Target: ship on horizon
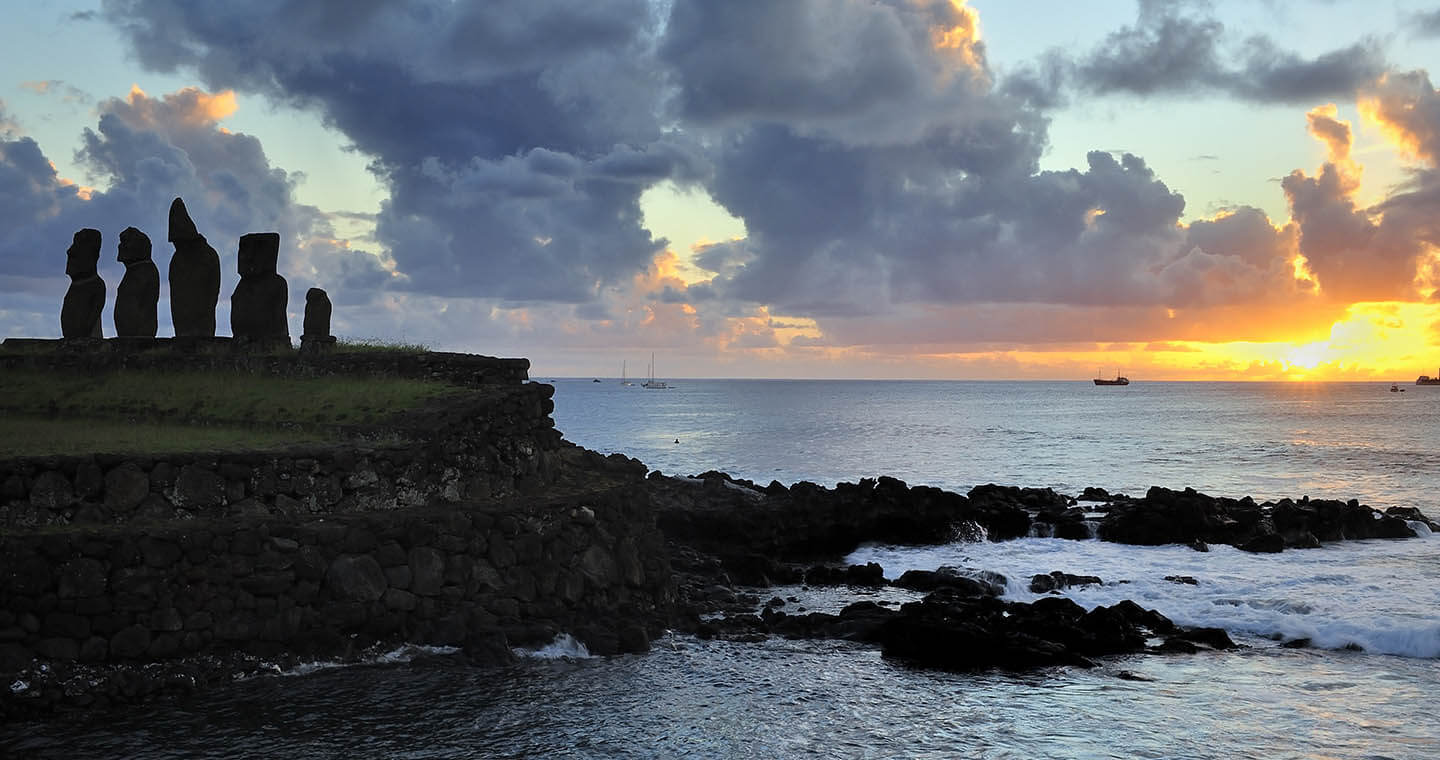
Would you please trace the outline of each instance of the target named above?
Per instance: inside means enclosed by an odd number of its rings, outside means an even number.
[[[1114,379],[1108,379],[1100,376],[1100,372],[1097,370],[1097,375],[1093,380],[1094,385],[1099,386],[1127,386],[1130,382],[1128,378],[1118,373],[1118,370]]]
[[[1425,375],[1421,375],[1417,378],[1416,385],[1440,385],[1440,370],[1437,370],[1437,376],[1432,378],[1432,377]]]

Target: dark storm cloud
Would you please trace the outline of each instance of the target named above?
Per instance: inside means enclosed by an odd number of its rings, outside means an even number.
[[[1143,96],[1217,93],[1260,103],[1308,104],[1319,98],[1348,98],[1380,76],[1387,68],[1384,52],[1378,40],[1368,39],[1309,59],[1282,48],[1266,36],[1233,37],[1219,20],[1188,10],[1192,4],[1142,0],[1136,23],[1111,33],[1093,50],[1073,60],[1068,67],[1052,63],[1051,80],[1068,77],[1075,89],[1097,94],[1123,94]]]
[[[407,2],[260,2],[196,12],[180,0],[106,0],[107,16],[126,31],[143,64],[164,70],[193,66],[212,87],[240,87],[317,111],[366,155],[390,192],[378,219],[377,238],[392,253],[405,287],[436,294],[582,303],[646,266],[663,244],[643,228],[638,198],[650,184],[672,176],[682,181],[705,175],[704,160],[681,137],[664,135],[658,123],[663,81],[650,53],[659,20],[644,0],[455,3],[430,0]]]
[[[717,275],[707,286],[726,300],[769,304],[782,313],[841,319],[890,313],[906,303],[943,304],[986,302],[1208,306],[1236,303],[1269,292],[1294,293],[1287,241],[1258,210],[1246,209],[1190,232],[1179,223],[1185,204],[1136,156],[1091,152],[1086,171],[1038,172],[1036,165],[1045,144],[1045,122],[1033,107],[1052,98],[1059,58],[1027,85],[1013,76],[992,89],[981,49],[962,61],[931,45],[935,29],[959,23],[936,4],[827,4],[823,15],[807,4],[680,2],[673,9],[671,34],[661,51],[676,68],[683,110],[704,124],[728,125],[712,154],[715,175],[707,185],[714,199],[745,222],[749,237],[699,250],[694,262]],[[1221,29],[1184,25],[1168,38],[1198,37],[1194,50],[1212,49]],[[880,110],[907,126],[905,131],[869,129],[869,115]],[[1142,22],[1164,27],[1164,7],[1145,7]],[[838,72],[854,74],[855,91],[847,91]],[[860,47],[833,42],[863,40],[873,43]]]

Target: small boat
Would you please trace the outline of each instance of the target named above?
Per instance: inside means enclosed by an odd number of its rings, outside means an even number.
[[[621,386],[633,387],[634,383],[628,380],[627,367],[626,361],[622,359],[622,371]]]
[[[597,378],[592,380],[592,383],[601,383],[601,380]]]
[[[1390,391],[1391,393],[1401,392],[1401,390],[1398,386],[1398,384],[1392,384]]]
[[[1440,374],[1437,374],[1437,376],[1433,378],[1426,375],[1419,376],[1416,382],[1416,386],[1423,385],[1433,385],[1440,386]]]
[[[1128,378],[1118,373],[1118,370],[1115,379],[1108,379],[1098,376],[1101,373],[1097,372],[1097,378],[1092,379],[1095,386],[1127,386],[1130,382]]]
[[[654,374],[654,355],[653,351],[649,367],[648,377],[647,381],[643,383],[641,387],[648,389],[669,389],[670,387],[665,382],[656,380]]]

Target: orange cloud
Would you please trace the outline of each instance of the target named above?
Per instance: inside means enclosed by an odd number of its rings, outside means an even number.
[[[932,43],[937,50],[955,51],[966,64],[973,68],[979,68],[981,64],[976,45],[980,42],[979,13],[965,5],[965,0],[947,0],[950,7],[949,14],[951,23],[938,25],[931,30]]]
[[[1316,107],[1307,113],[1310,134],[1326,144],[1329,152],[1329,161],[1338,163],[1349,160],[1352,141],[1351,127],[1348,122],[1339,120],[1337,107],[1333,103]]]
[[[1386,74],[1378,81],[1373,90],[1360,98],[1357,105],[1363,117],[1377,126],[1390,142],[1405,154],[1435,166],[1440,158],[1440,92],[1432,88],[1427,73],[1415,72]]]
[[[203,127],[212,125],[236,112],[239,106],[235,94],[231,89],[212,94],[194,87],[188,87],[162,96],[158,99],[151,97],[137,85],[132,85],[126,101],[136,113],[150,123],[157,124],[164,120],[178,120],[188,126]]]

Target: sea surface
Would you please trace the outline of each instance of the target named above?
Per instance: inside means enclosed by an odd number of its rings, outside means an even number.
[[[923,547],[864,546],[849,560],[882,563],[888,576],[947,564],[1002,572],[1011,580],[1006,597],[1029,601],[1028,576],[1055,570],[1101,576],[1106,584],[1067,592],[1086,608],[1130,598],[1187,625],[1220,625],[1246,647],[1236,652],[1116,658],[1093,670],[1058,668],[1022,674],[950,674],[908,668],[885,660],[872,648],[844,643],[775,640],[747,645],[667,635],[648,654],[596,659],[566,638],[501,670],[469,668],[440,652],[398,652],[368,666],[310,667],[285,675],[248,679],[189,698],[58,721],[0,727],[0,757],[609,758],[1440,758],[1440,536],[1413,540],[1348,542],[1276,555],[1249,555],[1221,545],[1203,554],[1179,547],[1133,547],[1042,538]],[[690,475],[714,469],[759,482],[808,480],[826,485],[884,474],[963,492],[981,482],[1050,488],[1073,495],[1089,485],[1137,495],[1153,484],[1226,496],[1356,498],[1377,508],[1403,504],[1440,516],[1440,389],[1382,384],[1136,383],[1125,388],[1046,382],[678,381],[667,391],[584,379],[556,379],[556,426],[583,447],[635,457],[668,474]],[[818,590],[777,588],[795,609],[833,610],[860,598],[899,602],[914,597],[902,591]],[[1280,642],[1303,638],[1310,648],[1282,648]],[[1164,581],[1166,575],[1193,577],[1196,585]]]

